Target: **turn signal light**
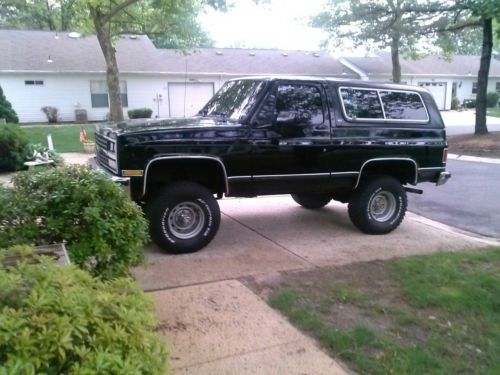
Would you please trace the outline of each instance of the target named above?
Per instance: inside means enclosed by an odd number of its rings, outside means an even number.
[[[443,151],[443,163],[446,163],[447,162],[448,154],[448,148],[445,148]]]

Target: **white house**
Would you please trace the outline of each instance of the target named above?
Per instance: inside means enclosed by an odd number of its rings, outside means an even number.
[[[462,104],[464,99],[475,99],[477,91],[477,77],[480,61],[480,56],[472,56],[456,55],[450,61],[438,56],[429,56],[416,60],[410,60],[401,58],[402,82],[408,84],[422,86],[429,90],[433,95],[440,109],[450,109],[452,97],[456,96]],[[372,56],[362,57],[343,57],[338,60],[357,73],[361,79],[392,82],[392,66],[390,52],[380,52]],[[493,91],[500,92],[500,61],[492,59],[490,68],[488,84],[488,92]]]
[[[146,35],[126,35],[117,42],[116,47],[125,117],[128,109],[151,107],[154,117],[181,117],[195,114],[227,79],[240,76],[277,74],[284,75],[305,74],[319,76],[357,78],[356,74],[328,54],[298,51],[226,49],[198,49],[185,54],[176,50],[157,49]],[[95,35],[85,36],[76,33],[20,30],[0,30],[0,83],[7,98],[12,104],[21,122],[45,122],[46,118],[40,107],[51,106],[58,108],[60,121],[75,121],[75,113],[84,111],[89,121],[104,121],[109,109],[107,87],[105,80],[105,61]]]

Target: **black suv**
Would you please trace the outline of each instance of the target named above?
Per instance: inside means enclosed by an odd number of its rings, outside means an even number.
[[[348,204],[348,210],[352,223],[362,231],[371,234],[384,234],[393,230],[402,222],[407,206],[406,192],[422,193],[419,189],[407,186],[425,182],[444,184],[450,176],[446,171],[447,144],[443,122],[435,103],[428,91],[412,86],[304,77],[252,77],[228,81],[195,117],[186,119],[144,120],[98,125],[96,133],[96,160],[98,165],[112,174],[116,180],[129,180],[131,197],[144,207],[149,218],[152,239],[162,248],[171,253],[185,253],[199,250],[211,241],[220,226],[220,212],[217,200],[224,196],[243,197],[289,193],[298,204],[308,209],[319,209],[334,199]]]

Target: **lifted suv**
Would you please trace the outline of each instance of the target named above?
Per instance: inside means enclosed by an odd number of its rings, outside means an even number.
[[[217,232],[220,221],[220,211],[216,199],[224,196],[243,197],[289,193],[298,204],[308,209],[319,209],[334,199],[348,204],[348,213],[353,224],[363,232],[371,234],[384,234],[393,230],[402,222],[407,206],[406,191],[420,193],[418,189],[406,186],[426,182],[444,184],[451,175],[445,171],[447,146],[443,121],[432,97],[427,90],[411,86],[301,77],[253,77],[228,81],[195,117],[184,119],[148,120],[99,125],[96,132],[96,162],[118,180],[130,180],[131,197],[146,208],[153,240],[163,249],[172,253],[184,253],[196,251],[208,244]]]

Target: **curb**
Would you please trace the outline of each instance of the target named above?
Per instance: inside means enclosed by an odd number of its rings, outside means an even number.
[[[491,158],[483,157],[479,157],[463,155],[452,154],[448,154],[448,159],[451,160],[467,161],[472,162],[476,162],[494,164],[500,164],[500,159]]]

